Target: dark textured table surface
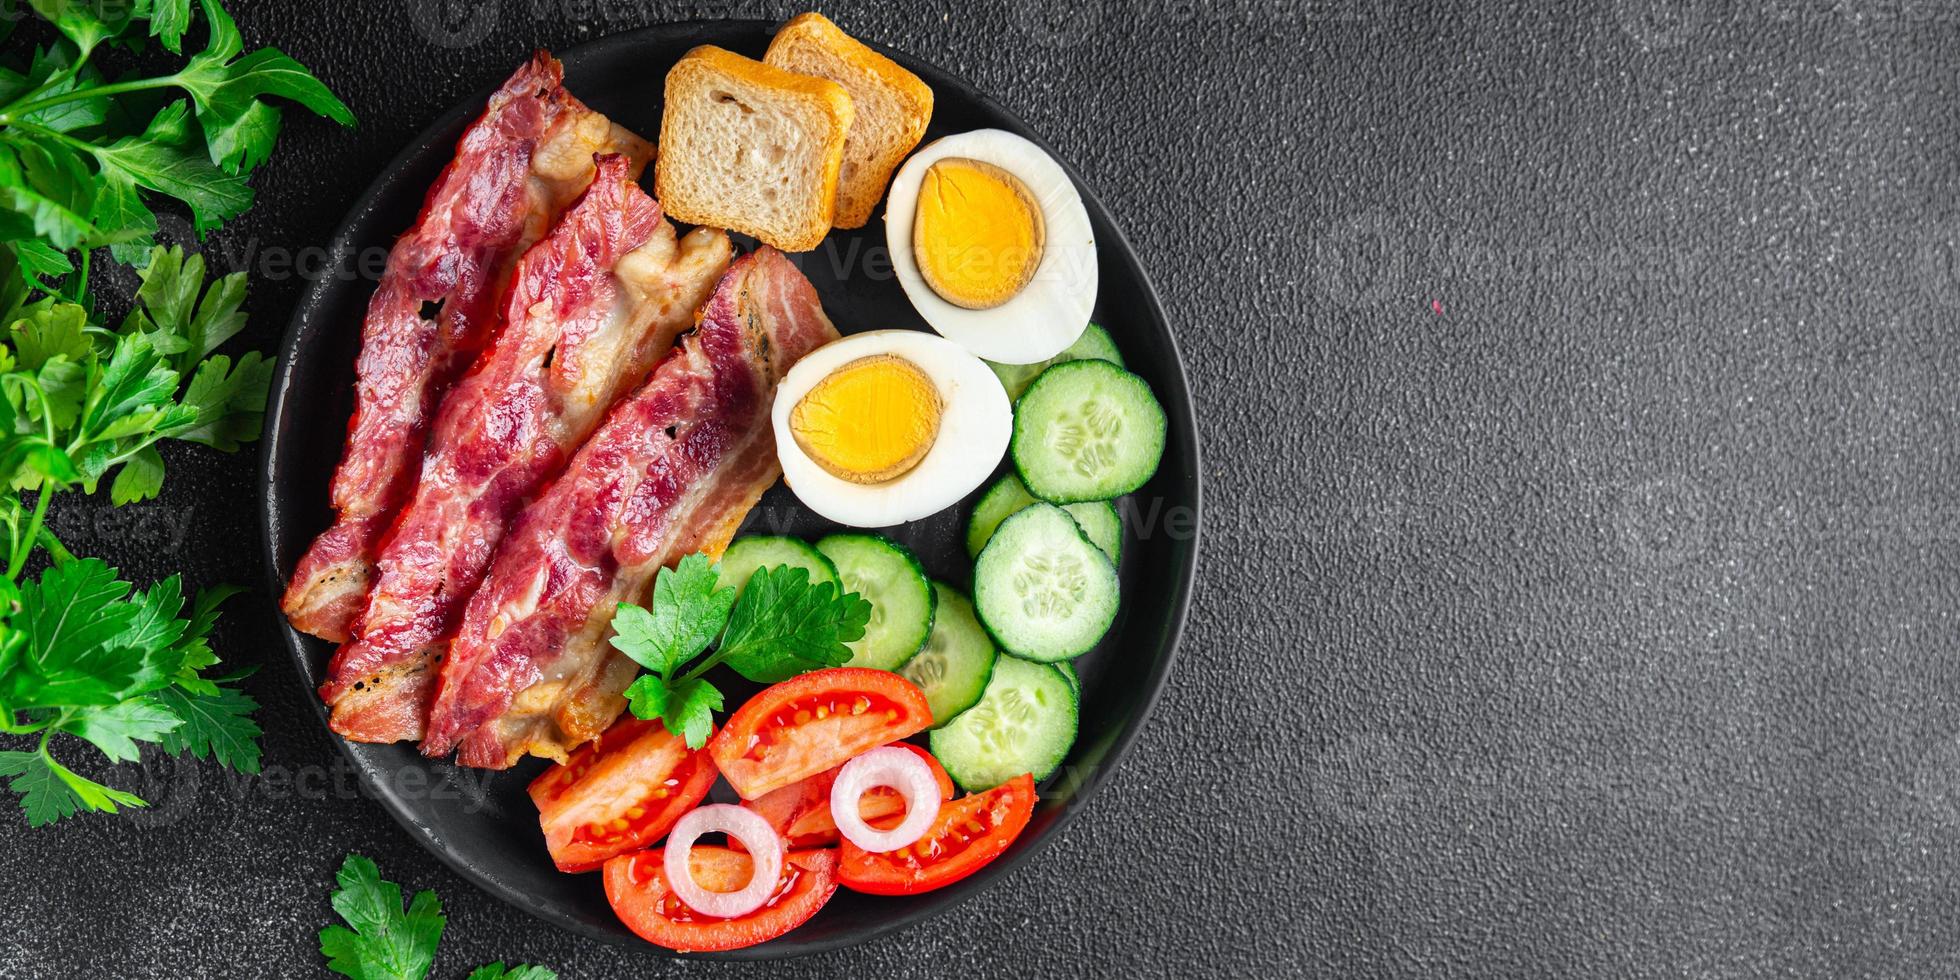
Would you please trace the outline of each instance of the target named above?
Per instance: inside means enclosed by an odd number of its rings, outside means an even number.
[[[1960,8],[1933,0],[1582,0],[1554,12],[1518,2],[1051,0],[1015,5],[932,1],[828,6],[843,25],[969,77],[1061,147],[1125,227],[1168,304],[1200,406],[1209,501],[1198,599],[1172,686],[1124,766],[1046,856],[949,918],[845,953],[760,968],[690,965],[580,941],[498,904],[440,866],[349,785],[281,650],[268,596],[238,602],[219,638],[229,660],[264,665],[247,686],[265,703],[267,777],[164,763],[125,776],[161,802],[147,813],[4,831],[0,976],[312,976],[333,868],[356,849],[401,883],[438,889],[451,916],[437,977],[500,958],[550,965],[571,978],[680,974],[1398,976],[1944,977],[1960,970],[1960,669],[1953,651],[1960,562],[1954,327],[1960,320]],[[465,0],[451,4],[239,3],[233,5],[250,43],[275,43],[318,70],[362,117],[352,133],[294,114],[251,213],[211,242],[219,266],[255,269],[248,340],[272,347],[303,284],[283,261],[325,244],[346,207],[405,140],[538,45],[560,47],[660,18],[790,14],[787,5]],[[120,512],[72,500],[55,525],[141,580],[185,568],[195,582],[259,582],[252,457],[176,452],[162,501]]]

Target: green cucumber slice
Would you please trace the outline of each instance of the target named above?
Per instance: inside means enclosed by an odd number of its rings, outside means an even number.
[[[994,483],[975,505],[967,526],[966,545],[970,557],[977,558],[1000,523],[1013,514],[1036,502],[1017,475],[1010,472]],[[1108,500],[1063,505],[1092,542],[1115,562],[1119,561],[1123,536],[1123,522],[1118,509]]]
[[[1032,495],[1056,504],[1112,499],[1138,489],[1155,473],[1162,456],[1167,430],[1166,414],[1143,379],[1099,359],[1061,363],[1044,371],[1017,401],[1010,452],[1019,475]]]
[[[1037,502],[1003,521],[976,561],[974,599],[977,616],[1003,650],[1028,659],[1051,663],[1080,656],[1093,648],[1112,626],[1119,603],[1119,580],[1114,566],[1061,507]]]
[[[1056,667],[1002,655],[979,703],[929,735],[929,749],[959,785],[970,792],[983,792],[1026,772],[1038,781],[1050,776],[1064,759],[1078,734],[1078,699]]]
[[[1069,361],[1093,359],[1107,361],[1121,368],[1125,363],[1110,334],[1101,326],[1092,322],[1072,345],[1054,358],[1031,364],[1006,364],[986,362],[1003,384],[1011,402],[1019,398],[1036,377],[1052,365]]]
[[[957,590],[936,580],[933,584],[936,600],[933,628],[923,649],[897,671],[925,693],[936,727],[941,727],[981,700],[998,656],[994,643],[975,617],[971,601]]]
[[[736,540],[728,546],[718,564],[719,584],[740,591],[757,569],[765,567],[788,566],[808,569],[811,583],[839,581],[833,563],[808,542],[795,538],[779,536],[748,536]]]
[[[864,637],[848,645],[854,653],[847,665],[895,671],[921,650],[932,630],[935,608],[934,592],[916,557],[901,545],[880,535],[848,533],[822,538],[815,547],[835,565],[843,591],[857,593],[873,605]]]

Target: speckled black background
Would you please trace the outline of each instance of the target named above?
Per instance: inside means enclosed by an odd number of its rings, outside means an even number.
[[[31,831],[10,815],[0,856],[0,977],[303,976],[322,972],[316,943],[333,869],[350,849],[374,856],[390,878],[439,890],[451,917],[436,976],[499,958],[548,964],[570,978],[721,973],[856,976],[1947,977],[1960,970],[1960,668],[1953,644],[1960,561],[1954,406],[1960,312],[1960,7],[1934,0],[1583,0],[1553,9],[1500,0],[1045,0],[1017,3],[827,4],[844,26],[966,75],[1062,148],[1121,222],[1164,295],[1199,400],[1208,496],[1201,579],[1179,669],[1141,740],[1080,821],[1039,861],[948,918],[848,952],[771,966],[691,965],[572,939],[499,904],[443,869],[350,785],[292,674],[264,594],[237,602],[220,637],[229,660],[264,665],[247,686],[265,703],[267,779],[161,762],[114,776],[161,801],[154,811]],[[278,154],[256,179],[261,204],[212,242],[220,266],[255,269],[249,341],[270,349],[303,285],[278,258],[325,244],[346,207],[410,136],[538,45],[561,46],[658,19],[789,15],[789,4],[486,0],[412,5],[236,1],[248,43],[275,43],[318,70],[362,117],[352,133],[292,113]],[[70,500],[56,527],[141,580],[183,568],[195,582],[261,582],[251,457],[176,451],[163,500],[124,512]]]

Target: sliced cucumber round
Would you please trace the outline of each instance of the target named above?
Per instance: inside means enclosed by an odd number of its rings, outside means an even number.
[[[990,487],[976,504],[969,520],[966,537],[967,549],[970,557],[977,558],[1000,523],[1013,514],[1036,502],[1017,475],[1009,472]],[[1063,505],[1065,509],[1092,541],[1114,562],[1119,561],[1123,535],[1123,523],[1119,512],[1111,501],[1095,501]]]
[[[1119,582],[1115,567],[1062,508],[1037,502],[1010,517],[1001,524],[976,561],[974,599],[977,616],[1003,650],[1028,659],[1051,663],[1080,656],[1093,648],[1112,626],[1119,602]]]
[[[1052,774],[1067,755],[1076,737],[1078,724],[1078,699],[1056,667],[1002,655],[979,703],[929,735],[929,749],[959,785],[970,792],[983,792],[1026,772],[1038,781]]]
[[[811,583],[839,581],[833,563],[812,545],[800,539],[780,536],[750,536],[738,539],[728,546],[718,564],[719,585],[740,591],[756,570],[767,567],[786,566],[808,569]]]
[[[980,701],[999,656],[992,640],[976,618],[970,601],[956,589],[936,581],[932,583],[936,597],[933,629],[923,649],[897,672],[916,685],[926,696],[936,727],[941,727]]]
[[[1032,495],[1054,503],[1109,500],[1140,488],[1155,472],[1162,457],[1167,427],[1166,415],[1144,379],[1100,359],[1060,363],[1043,372],[1017,402],[1010,451],[1019,475]]]
[[[878,534],[833,534],[819,541],[815,547],[835,566],[843,591],[856,593],[871,603],[872,609],[863,639],[847,644],[854,653],[848,665],[895,671],[920,651],[932,631],[936,597],[916,557],[900,544]]]
[[[1062,505],[1063,509],[1074,519],[1086,537],[1114,563],[1120,560],[1124,529],[1121,515],[1112,501],[1096,501]]]
[[[1054,364],[1077,360],[1103,360],[1122,367],[1125,363],[1110,334],[1103,327],[1091,322],[1072,345],[1054,358],[1030,364],[1006,364],[986,362],[1003,384],[1011,402],[1018,398],[1038,375]]]

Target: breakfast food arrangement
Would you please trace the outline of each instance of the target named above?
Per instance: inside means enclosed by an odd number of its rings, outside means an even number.
[[[731,951],[771,941],[815,918],[839,890],[886,897],[932,893],[974,875],[1014,847],[1075,745],[1084,689],[1073,662],[1101,648],[1125,611],[1126,499],[1151,483],[1171,437],[1166,412],[1148,381],[1125,367],[1125,324],[1096,319],[1101,261],[1088,210],[1067,170],[1032,140],[998,128],[928,137],[936,93],[915,74],[812,12],[781,25],[760,60],[704,44],[665,67],[659,132],[637,135],[579,101],[548,53],[520,68],[465,130],[369,301],[355,371],[355,408],[330,488],[331,519],[292,569],[282,605],[293,628],[335,644],[319,689],[333,732],[355,743],[409,743],[430,760],[489,771],[549,762],[528,784],[538,864],[591,879],[626,929],[677,952]],[[882,230],[892,276],[879,286],[904,299],[930,331],[834,315],[800,259],[837,229]],[[779,482],[827,532],[780,534],[757,505]],[[906,543],[913,524],[941,532],[961,567],[928,566]]]

